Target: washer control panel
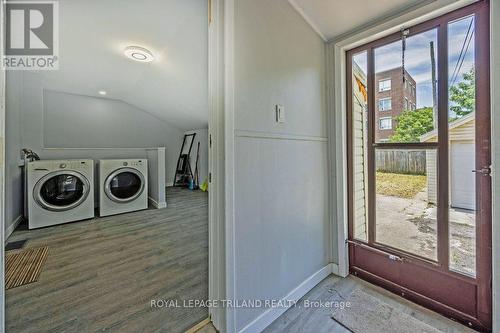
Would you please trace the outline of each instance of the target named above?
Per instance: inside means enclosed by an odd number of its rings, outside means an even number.
[[[60,161],[55,163],[54,167],[58,167],[60,169],[64,169],[79,170],[83,167],[85,167],[90,164],[89,163],[88,161],[84,160],[68,160],[64,161]]]

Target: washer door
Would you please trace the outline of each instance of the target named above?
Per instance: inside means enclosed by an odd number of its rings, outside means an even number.
[[[126,203],[134,200],[141,195],[144,190],[145,184],[144,176],[138,170],[131,168],[122,168],[116,170],[107,177],[104,186],[105,192],[109,199],[118,203]]]
[[[33,194],[35,202],[43,208],[47,210],[60,212],[70,210],[80,205],[88,196],[90,189],[90,184],[87,178],[78,172],[74,171],[57,171],[48,174],[41,178],[36,184],[34,188]]]

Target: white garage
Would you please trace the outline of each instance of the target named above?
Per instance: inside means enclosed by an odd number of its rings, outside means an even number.
[[[449,151],[450,171],[450,203],[451,207],[471,210],[475,210],[475,174],[471,171],[475,169],[475,114],[472,113],[450,123],[449,132],[450,147]],[[427,171],[428,193],[428,201],[435,204],[437,202],[436,183],[437,182],[436,155],[433,151],[428,151],[426,155],[427,159],[426,167]],[[421,137],[421,142],[435,142],[437,139],[437,131],[431,131]]]

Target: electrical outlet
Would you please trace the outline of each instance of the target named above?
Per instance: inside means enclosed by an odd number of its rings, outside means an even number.
[[[279,104],[275,106],[276,116],[276,122],[279,123],[285,123],[285,109],[283,105],[279,105]]]

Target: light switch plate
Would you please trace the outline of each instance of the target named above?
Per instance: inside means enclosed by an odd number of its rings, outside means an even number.
[[[276,108],[276,122],[279,123],[285,123],[285,109],[283,105],[281,105],[277,104],[275,110]]]

